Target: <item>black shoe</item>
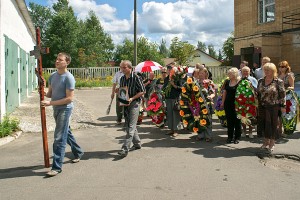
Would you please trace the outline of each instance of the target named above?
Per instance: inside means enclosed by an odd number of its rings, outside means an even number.
[[[238,138],[237,140],[236,138],[234,141],[234,144],[238,144],[239,142]]]
[[[232,143],[232,139],[230,138],[229,138],[225,141],[229,144]]]
[[[118,155],[122,157],[126,157],[128,155],[128,151],[122,150],[118,152]]]
[[[138,146],[133,145],[130,149],[130,151],[138,150],[142,148],[141,147],[140,145]]]

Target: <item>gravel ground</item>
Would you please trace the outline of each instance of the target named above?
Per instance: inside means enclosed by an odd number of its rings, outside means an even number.
[[[20,127],[23,132],[41,132],[41,121],[40,114],[39,99],[39,95],[37,91],[34,91],[21,105],[21,106],[16,109],[10,116],[15,117],[20,120]],[[92,128],[95,126],[84,123],[80,123],[83,122],[89,121],[92,122],[93,120],[91,114],[87,112],[87,111],[81,102],[77,99],[75,94],[74,103],[74,109],[72,114],[70,126],[74,129],[88,128]],[[52,115],[53,111],[52,106],[46,108],[46,112],[47,128],[48,131],[54,131],[55,125],[54,119]]]

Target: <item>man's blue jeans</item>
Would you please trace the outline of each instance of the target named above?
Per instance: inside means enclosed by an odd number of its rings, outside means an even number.
[[[66,145],[67,143],[71,146],[71,150],[75,157],[76,158],[80,158],[84,154],[82,150],[78,144],[77,144],[75,139],[70,129],[69,124],[70,117],[72,112],[72,108],[63,108],[55,109],[54,107],[54,117],[56,124],[54,134],[53,153],[53,157],[52,170],[61,171],[64,158]]]

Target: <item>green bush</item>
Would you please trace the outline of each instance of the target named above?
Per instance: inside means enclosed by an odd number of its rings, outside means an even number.
[[[112,86],[112,82],[110,77],[108,77],[104,79],[99,78],[91,79],[84,79],[76,78],[76,86],[75,86],[76,88],[81,87],[108,87]]]
[[[17,130],[19,130],[19,123],[20,123],[18,119],[12,118],[10,118],[10,117],[6,115],[3,119],[1,123],[0,124],[0,138],[10,135],[11,133]]]

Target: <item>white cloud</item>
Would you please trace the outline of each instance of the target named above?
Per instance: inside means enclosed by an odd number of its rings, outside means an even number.
[[[217,49],[221,48],[223,43],[227,38],[233,29],[234,23],[233,25],[234,9],[233,0],[180,0],[173,3],[160,3],[153,1],[143,3],[142,10],[138,14],[138,32],[137,30],[138,36],[146,36],[150,41],[160,43],[161,39],[164,38],[168,45],[175,36],[184,41],[187,41],[196,46],[198,41],[204,42],[207,44],[213,44]],[[89,10],[93,10],[99,18],[100,21],[105,31],[112,35],[115,45],[121,42],[126,38],[133,39],[133,12],[132,10],[129,19],[117,19],[117,9],[107,4],[97,4],[95,0],[69,0],[70,4],[79,18],[84,19],[88,14]],[[50,5],[57,0],[48,0],[49,5]],[[127,3],[120,0],[120,4]]]

